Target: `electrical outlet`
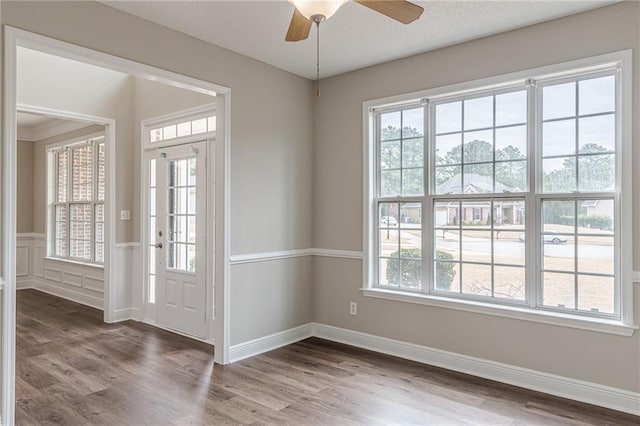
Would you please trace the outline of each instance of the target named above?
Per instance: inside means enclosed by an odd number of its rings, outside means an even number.
[[[350,302],[349,311],[350,315],[357,315],[357,303],[352,301]]]

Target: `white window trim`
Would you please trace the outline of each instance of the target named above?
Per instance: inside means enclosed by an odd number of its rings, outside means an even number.
[[[104,200],[98,201],[96,197],[97,193],[97,178],[92,183],[92,191],[94,196],[91,201],[70,201],[71,194],[71,167],[72,157],[68,157],[67,196],[68,200],[64,202],[55,202],[57,187],[57,164],[55,164],[55,152],[63,149],[72,148],[88,145],[106,144],[105,132],[97,132],[65,141],[47,145],[46,149],[47,157],[47,211],[46,236],[47,246],[45,259],[104,269],[104,262],[95,261],[95,209],[97,205],[106,206],[106,192]],[[91,205],[92,212],[91,241],[91,260],[71,257],[69,253],[66,257],[55,255],[55,205],[67,205],[67,251],[70,252],[70,206],[73,204]],[[97,173],[97,152],[94,150],[92,159],[95,173]],[[103,141],[96,143],[99,138]]]
[[[620,184],[618,196],[620,203],[619,224],[617,229],[632,229],[632,89],[632,50],[616,52],[498,76],[395,96],[371,100],[363,102],[363,285],[362,292],[366,296],[472,312],[627,336],[631,336],[638,327],[634,322],[633,299],[633,242],[631,233],[618,231],[619,255],[616,261],[619,265],[620,283],[620,320],[605,319],[570,313],[548,311],[497,303],[438,296],[433,294],[415,293],[374,287],[376,258],[374,229],[376,222],[375,188],[377,171],[374,114],[376,107],[384,104],[386,109],[427,99],[431,100],[492,89],[506,88],[527,82],[531,78],[538,80],[574,74],[578,71],[593,72],[615,66],[619,70],[621,88],[619,101],[620,138],[619,164]],[[529,270],[537,270],[535,265]],[[535,121],[530,125],[535,128]],[[527,295],[529,299],[534,295]]]
[[[212,103],[179,111],[153,118],[142,120],[140,126],[141,131],[142,149],[143,152],[149,150],[194,142],[209,139],[216,139],[217,131],[210,131],[158,141],[159,142],[151,142],[149,133],[151,129],[177,124],[186,121],[191,121],[212,116],[217,116],[216,103]]]

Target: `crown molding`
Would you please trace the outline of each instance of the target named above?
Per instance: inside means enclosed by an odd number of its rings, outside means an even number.
[[[80,122],[67,121],[60,123],[55,123],[45,124],[29,128],[17,126],[17,140],[35,142],[52,137],[90,126],[90,124]]]

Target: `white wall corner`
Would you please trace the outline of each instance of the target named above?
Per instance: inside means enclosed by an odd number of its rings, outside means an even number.
[[[231,346],[229,352],[230,362],[234,362],[257,355],[312,337],[312,324],[310,323],[280,332]]]
[[[312,327],[313,336],[418,362],[468,374],[561,397],[604,407],[640,416],[640,393],[630,391],[528,369],[498,362],[463,355],[432,348],[322,324],[314,323]]]
[[[123,309],[117,309],[113,312],[112,319],[112,323],[125,321],[130,320],[134,320],[138,321],[138,309],[134,308],[125,308]]]
[[[115,304],[110,314],[111,322],[117,322],[131,319],[140,320],[140,316],[142,297],[135,297],[139,294],[141,295],[143,290],[142,286],[140,268],[140,244],[135,242],[113,244],[114,256],[112,260],[113,264],[111,269],[113,272],[111,293]]]

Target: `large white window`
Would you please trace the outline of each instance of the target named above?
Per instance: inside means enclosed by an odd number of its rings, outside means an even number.
[[[517,311],[547,312],[614,321],[623,321],[623,276],[629,278],[622,265],[623,251],[631,250],[630,240],[622,235],[622,227],[628,224],[630,201],[621,199],[630,186],[630,173],[621,153],[631,153],[623,144],[623,101],[622,59],[608,60],[575,68],[560,66],[518,75],[453,90],[433,90],[368,106],[369,133],[365,153],[369,168],[366,213],[369,220],[366,242],[365,288],[404,296],[403,301],[416,297],[513,307]]]
[[[51,189],[49,197],[49,210],[51,215],[48,239],[50,243],[49,255],[53,257],[83,262],[100,264],[104,262],[105,212],[104,208],[105,194],[105,147],[103,136],[96,138],[57,147],[49,150],[49,163],[51,167],[49,187]]]

